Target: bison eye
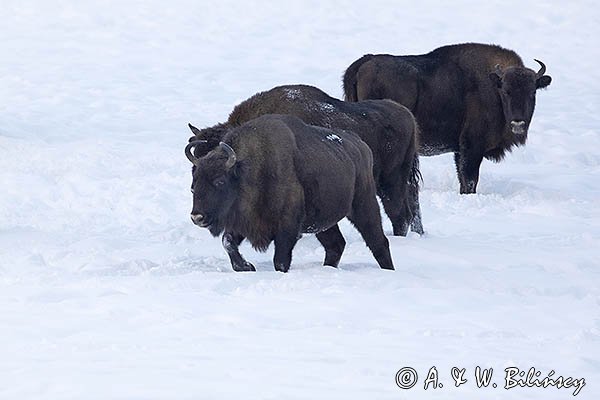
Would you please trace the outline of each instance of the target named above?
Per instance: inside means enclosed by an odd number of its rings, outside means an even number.
[[[225,183],[225,179],[221,178],[220,178],[213,180],[213,185],[216,187],[222,187]]]

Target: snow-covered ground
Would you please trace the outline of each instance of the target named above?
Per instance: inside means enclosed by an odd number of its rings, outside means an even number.
[[[600,55],[600,12],[595,1],[552,2],[548,1],[327,1],[263,2],[239,1],[45,1],[1,0],[0,13],[0,399],[184,399],[188,398],[309,399],[448,399],[569,399],[574,389],[503,388],[504,368],[511,366],[578,378],[587,382],[577,398],[594,399],[600,395]],[[304,237],[295,249],[291,271],[287,275],[272,271],[272,250],[260,255],[244,244],[241,252],[258,266],[258,273],[233,274],[219,240],[191,224],[190,166],[182,151],[188,137],[187,121],[203,127],[225,120],[233,106],[256,92],[286,83],[308,83],[341,98],[341,72],[363,53],[423,53],[441,45],[470,41],[496,43],[516,50],[531,68],[535,57],[544,61],[554,82],[539,96],[527,146],[513,152],[501,164],[483,163],[478,195],[460,196],[451,155],[422,158],[424,237],[389,238],[397,271],[381,271],[357,233],[347,222],[341,226],[348,245],[338,270],[321,266],[323,251],[314,237]],[[395,385],[395,372],[410,365],[419,372],[419,385],[404,391]],[[472,372],[477,366],[492,368],[498,388],[477,389]],[[437,366],[444,388],[423,390],[423,379],[431,366]],[[449,375],[451,366],[467,368],[468,383],[456,389]]]

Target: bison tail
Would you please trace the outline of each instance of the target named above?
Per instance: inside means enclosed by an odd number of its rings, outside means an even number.
[[[419,158],[418,154],[415,154],[412,162],[411,169],[408,182],[411,187],[415,188],[416,191],[418,191],[421,183],[423,179],[420,171],[419,164]]]
[[[409,179],[409,185],[414,186],[418,192],[420,184],[423,180],[419,165],[419,146],[420,130],[418,125],[415,120],[414,134],[412,143],[414,148],[413,153],[413,159],[410,172]]]
[[[423,235],[424,231],[420,206],[419,195],[420,186],[423,181],[422,175],[420,171],[418,149],[419,129],[417,125],[415,126],[413,145],[413,156],[409,175],[407,188],[408,194],[407,199],[410,215],[412,215],[411,228],[412,231],[418,233],[419,235]]]
[[[419,197],[420,184],[422,181],[422,176],[419,169],[419,157],[416,152],[413,159],[410,173],[407,188],[407,204],[411,218],[410,227],[412,231],[420,235],[424,235],[424,230],[422,220]]]
[[[362,64],[371,59],[374,55],[368,54],[363,56],[351,64],[346,70],[343,76],[343,83],[344,97],[346,101],[353,102],[358,102],[357,87],[357,75],[358,71]]]

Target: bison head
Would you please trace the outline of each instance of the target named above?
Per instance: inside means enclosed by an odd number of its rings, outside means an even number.
[[[495,70],[488,75],[498,89],[499,94],[502,104],[505,121],[509,126],[513,134],[522,140],[526,138],[527,132],[534,112],[536,91],[538,89],[547,87],[551,82],[551,77],[544,74],[546,70],[545,64],[538,60],[534,60],[542,66],[538,72],[522,67],[509,67],[503,70],[497,64]]]
[[[185,149],[186,156],[194,165],[192,188],[193,198],[193,205],[191,216],[193,223],[204,228],[208,228],[213,236],[217,236],[224,230],[226,217],[237,197],[239,180],[237,159],[234,151],[228,144],[221,142],[218,147],[211,151],[203,157],[199,158],[192,154],[192,149],[196,146],[205,144],[205,141],[195,141],[188,144]]]

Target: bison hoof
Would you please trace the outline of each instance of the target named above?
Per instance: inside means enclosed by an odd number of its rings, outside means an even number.
[[[232,265],[233,270],[237,272],[243,272],[256,271],[255,267],[251,263],[247,262],[245,262],[242,264]]]
[[[405,237],[407,235],[408,229],[409,228],[408,224],[401,224],[401,226],[393,226],[393,235],[396,236],[401,236]]]
[[[422,236],[425,233],[423,228],[422,225],[419,225],[415,226],[411,226],[411,231],[416,233]]]
[[[280,272],[287,273],[289,270],[289,265],[279,264],[275,264],[275,270]]]
[[[465,184],[467,185],[461,185],[460,192],[460,194],[474,194],[476,193],[476,189],[477,183],[473,181],[470,181]]]

